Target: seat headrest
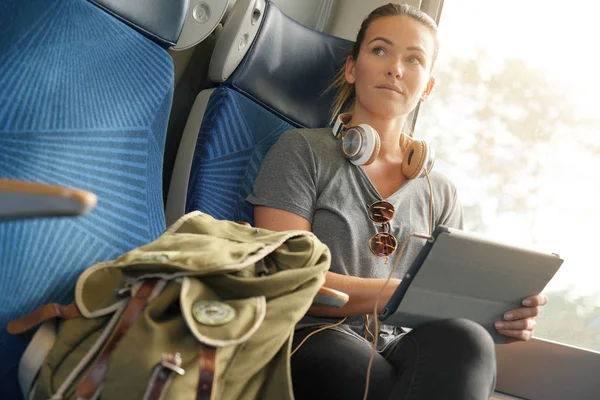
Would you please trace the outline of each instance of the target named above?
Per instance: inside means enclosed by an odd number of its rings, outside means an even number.
[[[181,34],[177,43],[173,48],[175,51],[188,49],[196,45],[207,38],[220,24],[231,9],[236,0],[190,0],[190,6]]]
[[[182,31],[188,10],[190,0],[88,0],[120,19],[163,47],[168,48],[176,44]]]
[[[295,126],[311,128],[329,126],[329,115],[335,91],[324,93],[345,61],[353,42],[316,31],[293,20],[281,12],[272,2],[268,0],[258,33],[241,63],[225,83],[233,87]]]

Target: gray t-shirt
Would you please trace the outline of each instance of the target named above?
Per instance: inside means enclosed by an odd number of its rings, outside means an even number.
[[[289,211],[305,218],[311,222],[312,230],[319,239],[329,247],[332,257],[330,272],[366,278],[387,278],[396,260],[398,249],[390,258],[389,263],[385,264],[383,259],[372,254],[368,246],[369,239],[378,231],[376,225],[368,217],[367,206],[382,199],[362,167],[356,166],[344,157],[340,149],[340,141],[334,138],[329,128],[292,130],[284,133],[268,152],[253,186],[253,192],[246,198],[250,203]],[[389,228],[398,240],[398,247],[410,233],[429,234],[429,187],[425,177],[406,181],[395,193],[385,199],[394,205],[396,212]],[[434,171],[429,175],[433,191],[433,227],[441,224],[462,229],[463,221],[462,209],[458,200],[455,187],[448,178],[438,172]],[[392,277],[401,279],[414,260],[424,244],[424,239],[411,237]],[[364,337],[364,317],[351,317],[345,322],[352,331]],[[383,346],[399,331],[385,325],[380,328]],[[331,323],[332,319],[305,316],[299,325]]]

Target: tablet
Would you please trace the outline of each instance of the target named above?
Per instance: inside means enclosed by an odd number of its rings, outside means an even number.
[[[386,324],[410,328],[415,328],[424,323],[438,319],[461,318],[470,319],[486,328],[496,343],[504,343],[507,337],[498,333],[494,326],[495,321],[503,320],[504,313],[512,309],[522,307],[521,302],[526,297],[540,293],[562,265],[563,261],[557,254],[540,252],[536,250],[501,243],[480,236],[444,226],[438,226],[405,275],[397,289],[378,317]]]

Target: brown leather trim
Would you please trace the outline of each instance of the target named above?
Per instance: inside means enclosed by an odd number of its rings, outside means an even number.
[[[197,390],[196,400],[211,400],[216,364],[216,348],[208,345],[202,344],[199,353],[199,363],[200,369]]]
[[[82,399],[91,399],[101,385],[104,379],[110,357],[117,344],[127,331],[134,323],[143,310],[155,287],[159,279],[151,279],[143,282],[141,286],[129,303],[123,313],[111,335],[107,341],[94,362],[88,370],[88,371],[81,381],[76,392],[77,396]]]
[[[167,383],[170,379],[173,371],[165,367],[159,365],[153,372],[151,379],[148,385],[147,396],[142,400],[160,400],[162,396]]]
[[[160,400],[162,396],[164,390],[172,372],[165,368],[161,367],[159,370],[154,373],[150,382],[149,383],[149,391],[148,395],[143,400]]]
[[[186,372],[181,368],[181,358],[179,354],[163,354],[163,360],[154,368],[146,390],[146,393],[143,400],[161,400],[164,394],[164,390],[171,379],[176,369],[181,370],[177,373],[182,374]]]
[[[426,159],[423,157],[426,155],[425,142],[420,140],[413,140],[405,153],[404,158],[402,162],[402,171],[407,179],[413,179],[419,176],[423,169]]]
[[[18,319],[9,322],[6,329],[11,334],[19,334],[27,331],[37,326],[50,319],[58,317],[65,319],[71,319],[81,317],[81,314],[74,303],[67,305],[67,306],[56,303],[51,303],[40,307],[26,315]]]
[[[377,157],[380,151],[381,143],[381,141],[379,136],[375,131],[373,139],[375,141],[373,150],[370,157],[369,158],[363,165],[369,165],[373,163]]]

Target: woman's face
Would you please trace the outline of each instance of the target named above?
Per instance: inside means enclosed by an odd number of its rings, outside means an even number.
[[[361,107],[373,115],[384,118],[405,116],[415,108],[418,102],[426,97],[433,87],[434,80],[430,73],[434,48],[434,40],[429,30],[419,22],[407,16],[391,16],[380,18],[372,22],[367,30],[356,61],[349,57],[346,64],[346,80],[355,86],[356,100],[355,107]]]

